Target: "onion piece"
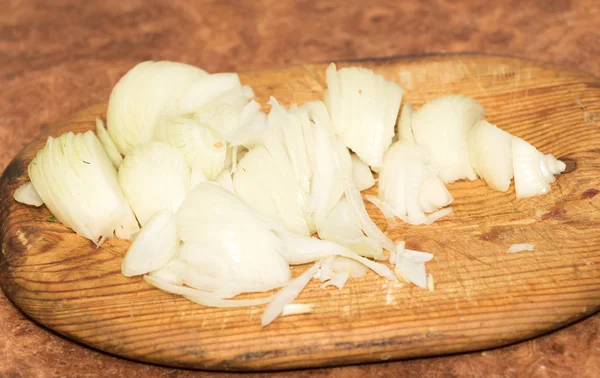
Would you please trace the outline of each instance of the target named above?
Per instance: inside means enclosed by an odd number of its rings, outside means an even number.
[[[174,257],[168,264],[157,270],[150,272],[149,276],[158,278],[159,279],[165,281],[174,285],[183,285],[183,273],[187,266],[185,262]]]
[[[98,245],[104,240],[112,237],[114,232],[118,238],[130,238],[140,229],[117,181],[117,173],[100,142],[92,131],[81,134],[65,133],[56,139],[49,137],[45,147],[39,151],[28,167],[29,176],[34,187],[41,199],[58,221],[71,228],[79,235],[88,238]]]
[[[365,195],[365,199],[379,209],[386,219],[389,225],[394,226],[396,223],[395,216],[393,210],[384,202],[379,198],[375,196],[371,195]]]
[[[382,258],[383,254],[381,243],[371,238],[366,237],[361,228],[361,225],[353,210],[345,198],[336,205],[319,227],[318,232],[320,238],[340,244],[363,256],[369,257]]]
[[[340,272],[336,273],[333,277],[322,285],[321,284],[321,288],[324,288],[330,286],[335,286],[341,291],[345,285],[349,277],[349,273],[350,272],[346,271],[344,272]]]
[[[336,256],[332,261],[332,270],[336,273],[349,272],[349,276],[352,278],[359,278],[365,276],[368,270],[366,266],[355,260],[344,257]]]
[[[412,120],[413,108],[410,102],[406,101],[402,107],[400,115],[397,126],[398,130],[397,139],[406,143],[416,143],[413,133],[412,128]]]
[[[291,303],[296,298],[309,282],[320,267],[321,263],[317,262],[299,276],[293,279],[276,294],[273,299],[265,309],[261,317],[261,325],[264,327],[270,323],[283,312],[285,306]]]
[[[352,154],[353,180],[354,184],[360,192],[374,186],[375,182],[373,175],[368,165],[360,160],[356,155]]]
[[[233,194],[236,194],[234,188],[233,184],[231,171],[229,169],[225,169],[216,177],[215,182],[222,186],[225,190],[226,189]]]
[[[180,63],[164,61],[157,62],[147,61],[135,66],[122,77],[112,90],[109,101],[107,113],[107,131],[120,153],[124,155],[130,154],[134,148],[148,143],[153,140],[156,124],[160,117],[166,114],[179,114],[179,97],[190,85],[206,76],[206,72],[196,67]]]
[[[433,292],[435,289],[435,284],[434,279],[431,273],[427,277],[427,286],[429,290],[429,291]]]
[[[565,163],[555,158],[551,154],[545,155],[540,152],[533,146],[519,137],[512,137],[512,159],[514,172],[516,196],[519,198],[529,197],[547,193],[551,188],[550,184],[555,180],[554,175],[559,174],[566,169]]]
[[[484,120],[479,120],[473,127],[470,132],[468,137],[469,157],[471,164],[477,173],[487,184],[492,189],[504,192],[508,190],[513,174],[512,149],[512,135],[500,129],[496,126]]]
[[[535,245],[533,244],[523,243],[525,244],[512,244],[508,250],[507,249],[507,253],[516,253],[524,251],[534,251]]]
[[[38,207],[42,206],[44,203],[35,189],[32,183],[29,181],[23,184],[18,188],[14,191],[13,197],[16,201],[28,205]]]
[[[189,85],[184,92],[179,95],[179,105],[178,109],[182,114],[193,113],[201,109],[212,100],[232,90],[241,89],[242,87],[237,73],[219,73],[207,75]]]
[[[290,279],[290,270],[286,261],[279,253],[282,248],[282,242],[272,230],[276,225],[267,219],[224,188],[214,183],[200,183],[188,195],[175,216],[178,234],[184,244],[180,252],[180,258],[189,262],[198,269],[203,268],[199,273],[225,279],[233,277],[240,281],[258,283],[275,288],[284,284]]]
[[[347,147],[354,151],[369,166],[377,168],[383,164],[383,155],[390,144],[394,135],[394,129],[403,94],[402,88],[397,84],[388,80],[368,69],[355,67],[342,68],[338,71],[333,63],[326,69],[326,76],[328,92],[326,97],[335,131]]]
[[[122,261],[121,268],[122,274],[127,277],[145,274],[162,268],[174,258],[176,254],[179,241],[177,237],[176,228],[172,213],[168,210],[163,210],[156,213],[149,219],[133,241],[126,253]]]
[[[194,189],[198,184],[203,182],[207,182],[208,180],[204,174],[202,169],[199,167],[192,167],[191,171],[190,172],[190,190]]]
[[[96,133],[108,156],[115,168],[119,169],[118,168],[122,162],[123,159],[116,146],[105,128],[103,121],[97,117],[96,120]]]
[[[179,150],[161,142],[152,142],[152,143],[136,148],[132,153],[126,156],[118,171],[118,178],[122,189],[141,225],[144,225],[156,212],[166,209],[175,213],[189,191],[190,185],[190,170],[182,154]]]
[[[292,303],[285,305],[283,310],[281,314],[281,316],[288,316],[293,315],[308,314],[314,312],[314,305],[312,304],[297,304]]]
[[[391,210],[393,214],[405,222],[414,225],[424,224],[435,219],[435,217],[429,218],[424,212],[433,212],[451,203],[453,200],[444,183],[437,174],[437,170],[429,164],[429,155],[425,149],[417,145],[397,141],[386,153],[382,169],[379,178],[379,197],[383,201],[382,208]],[[436,216],[442,215],[445,213],[437,213]],[[390,218],[390,213],[385,216]]]
[[[226,160],[227,148],[227,142],[216,132],[210,128],[201,126],[198,122],[193,119],[184,117],[164,117],[158,123],[155,132],[155,136],[156,140],[170,145],[171,147],[179,149],[191,169],[200,169],[207,180],[214,180],[220,172],[224,169]]]
[[[349,258],[358,261],[379,275],[389,280],[395,280],[393,273],[384,265],[362,257],[343,246],[324,240],[299,236],[285,232],[283,233],[278,233],[283,243],[283,247],[280,252],[285,259],[291,264],[302,264],[314,261],[321,260],[330,256],[339,256]]]
[[[427,277],[424,263],[429,261],[434,257],[430,253],[414,251],[413,250],[405,249],[403,253],[396,253],[396,257],[395,272],[398,277],[401,278],[408,283],[413,283],[417,286],[423,288],[427,288]]]
[[[412,129],[416,142],[427,149],[431,155],[432,164],[438,169],[440,176],[446,184],[461,179],[476,180],[477,174],[469,162],[468,136],[470,131],[476,122],[484,118],[484,109],[476,100],[460,95],[447,95],[428,102],[412,115]]]
[[[428,215],[427,220],[423,223],[426,224],[432,224],[436,221],[446,216],[450,215],[454,213],[453,208],[449,207],[434,212]]]

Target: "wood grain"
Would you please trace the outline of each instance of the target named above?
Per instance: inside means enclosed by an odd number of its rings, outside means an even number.
[[[526,200],[515,200],[513,189],[507,193],[491,192],[482,182],[453,184],[450,188],[456,200],[455,215],[432,226],[387,228],[376,209],[369,206],[370,212],[390,237],[407,241],[409,246],[437,254],[428,267],[436,279],[436,291],[432,293],[409,286],[388,283],[372,275],[352,282],[341,292],[319,289],[315,282],[299,296],[298,302],[317,304],[315,314],[282,318],[263,330],[259,325],[261,308],[229,310],[207,309],[149,287],[139,279],[126,279],[119,274],[119,263],[127,242],[111,241],[98,250],[60,225],[47,222],[47,209],[31,209],[13,202],[12,193],[25,179],[25,167],[45,140],[41,137],[23,150],[7,168],[0,183],[2,254],[0,278],[6,294],[33,319],[71,338],[109,352],[139,360],[169,365],[225,370],[272,369],[345,364],[467,351],[507,344],[555,329],[596,310],[600,302],[598,197],[592,194],[600,187],[600,135],[595,117],[600,110],[599,82],[592,75],[515,59],[472,55],[348,62],[341,65],[365,65],[400,83],[407,89],[407,96],[417,107],[427,100],[446,93],[462,93],[477,98],[485,107],[490,121],[569,162],[569,172],[557,180],[550,195]],[[243,74],[242,81],[253,86],[262,104],[270,93],[285,103],[302,102],[322,97],[324,65],[309,65]],[[48,130],[48,134],[57,135],[66,130],[92,129],[94,117],[105,114],[105,104],[89,108]],[[534,253],[506,254],[508,245],[523,242],[536,244]]]

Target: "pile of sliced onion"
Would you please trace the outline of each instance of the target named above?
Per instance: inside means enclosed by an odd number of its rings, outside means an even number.
[[[434,291],[433,275],[426,272],[425,265],[434,255],[406,249],[404,241],[394,243],[369,217],[361,192],[377,184],[372,172],[379,172],[378,198],[368,194],[364,197],[380,209],[391,227],[397,218],[412,225],[430,224],[453,213],[453,198],[445,185],[457,180],[482,178],[492,190],[507,191],[514,176],[517,198],[546,194],[558,175],[567,168],[563,162],[484,120],[484,108],[474,99],[454,94],[435,99],[416,109],[407,101],[402,104],[403,88],[368,69],[353,67],[337,69],[333,63],[326,70],[327,89],[323,100],[287,106],[270,97],[268,115],[262,112],[251,87],[243,86],[237,73],[209,74],[198,68],[181,63],[148,61],[138,64],[120,79],[110,96],[106,129],[101,119],[96,119],[96,133],[65,134],[56,139],[50,138],[28,167],[30,179],[14,192],[15,200],[35,207],[45,204],[57,220],[97,245],[114,236],[133,240],[122,261],[122,273],[127,277],[143,275],[146,283],[204,306],[227,307],[267,305],[260,321],[264,327],[280,315],[299,315],[319,310],[311,303],[292,303],[312,279],[319,280],[322,291],[331,286],[341,290],[353,279],[361,278],[371,270],[385,280],[400,280]],[[312,264],[293,280],[290,265]],[[532,244],[514,244],[508,253],[534,249]],[[235,299],[242,293],[264,293],[253,299]],[[375,260],[388,261],[395,271]]]

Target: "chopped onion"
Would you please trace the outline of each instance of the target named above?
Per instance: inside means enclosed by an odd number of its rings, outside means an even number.
[[[175,285],[183,285],[183,273],[187,266],[186,262],[183,261],[176,258],[173,258],[168,264],[157,270],[150,272],[149,276],[155,277],[157,278]]]
[[[382,258],[383,254],[381,243],[373,238],[369,238],[362,232],[361,225],[358,218],[346,199],[344,198],[334,207],[325,220],[319,226],[318,233],[321,238],[327,240],[343,245],[355,252],[363,256],[370,257]]]
[[[308,314],[314,312],[314,305],[312,304],[296,304],[292,303],[284,306],[284,308],[281,314],[281,316],[297,315],[302,314]]]
[[[357,155],[352,154],[353,177],[353,181],[358,190],[361,191],[365,190],[373,186],[375,182],[373,175],[368,165],[360,160]]]
[[[216,177],[215,182],[222,186],[225,189],[234,194],[235,194],[234,188],[233,184],[231,171],[229,169],[225,169]]]
[[[440,219],[446,216],[450,215],[454,213],[453,208],[449,207],[434,212],[428,215],[427,220],[423,223],[426,224],[431,224]]]
[[[191,171],[190,172],[190,190],[195,188],[198,184],[203,182],[207,182],[208,180],[200,167],[192,167]]]
[[[338,71],[333,63],[326,70],[327,89],[326,98],[336,134],[340,136],[345,145],[355,152],[369,166],[377,168],[383,164],[383,155],[392,141],[394,134],[394,129],[403,94],[402,88],[397,84],[388,80],[368,69],[355,67],[343,68]]]
[[[427,286],[429,290],[429,291],[433,292],[435,290],[435,286],[434,279],[432,275],[433,274],[429,274],[427,278]]]
[[[161,142],[152,142],[152,143],[136,148],[132,153],[126,156],[118,171],[118,178],[122,189],[141,225],[144,225],[156,212],[166,209],[175,213],[189,191],[190,185],[190,170],[182,154],[179,150]]]
[[[176,228],[172,213],[168,210],[163,210],[156,213],[149,219],[133,241],[126,253],[122,261],[121,269],[123,276],[130,277],[145,274],[160,269],[169,263],[176,254],[179,242],[177,235]]]
[[[96,118],[96,133],[107,154],[107,155],[115,167],[118,169],[123,159],[116,146],[105,128],[103,121],[99,118]]]
[[[396,223],[395,216],[393,210],[387,204],[377,197],[370,195],[365,195],[365,199],[379,209],[386,219],[389,225],[394,226]]]
[[[139,64],[134,67],[122,77],[112,90],[109,101],[107,115],[107,131],[120,153],[124,155],[130,154],[134,148],[148,143],[153,140],[155,128],[159,117],[166,114],[179,114],[179,97],[190,85],[206,76],[206,72],[196,67],[180,63],[164,61],[155,62],[147,61]]]
[[[447,215],[447,211],[443,213],[438,213],[430,218],[425,213],[435,211],[451,203],[453,200],[444,183],[437,174],[437,170],[429,164],[429,156],[425,149],[417,145],[397,141],[386,153],[382,169],[379,178],[379,197],[384,203],[380,206],[384,209],[389,208],[395,216],[410,224],[418,225],[433,221],[440,215]],[[385,216],[390,218],[390,213]]]
[[[398,122],[398,136],[397,140],[399,140],[408,143],[416,143],[415,140],[412,129],[412,120],[413,108],[410,102],[406,101],[402,108]]]
[[[201,109],[212,100],[232,90],[241,89],[242,87],[237,73],[218,73],[204,76],[187,87],[185,91],[180,94],[179,103],[179,109],[182,114],[193,113]]]
[[[506,251],[509,253],[515,253],[523,251],[533,251],[535,246],[534,244],[512,244],[508,250]]]
[[[403,253],[396,253],[396,258],[395,271],[398,277],[401,278],[408,283],[413,283],[417,286],[423,288],[427,288],[427,277],[424,263],[429,261],[434,257],[430,253],[414,251],[413,250],[405,249]]]
[[[353,278],[359,278],[365,276],[368,270],[366,266],[355,260],[344,257],[336,256],[332,261],[332,268],[333,272],[340,273],[345,272],[349,272],[349,276]]]
[[[241,281],[258,283],[278,288],[290,279],[290,269],[285,259],[279,253],[283,243],[272,230],[273,225],[262,216],[228,191],[213,183],[200,183],[188,195],[175,216],[178,234],[184,243],[183,248],[189,248],[189,251],[180,250],[181,259],[191,262],[196,268],[203,267],[201,273],[224,279],[234,277]]]
[[[28,181],[20,186],[20,187],[16,189],[13,196],[16,201],[28,205],[38,207],[42,206],[44,203],[35,189],[32,183]]]
[[[225,165],[227,150],[227,142],[216,132],[210,128],[201,126],[198,122],[193,119],[184,117],[164,117],[158,124],[156,128],[155,135],[157,140],[168,144],[172,147],[180,150],[190,168],[195,169],[200,169],[207,180],[214,180],[220,172],[224,169]]]
[[[116,234],[120,238],[130,238],[140,229],[118,183],[116,171],[100,142],[92,131],[81,134],[66,133],[56,139],[49,137],[45,147],[39,151],[28,167],[29,176],[34,187],[41,199],[58,221],[71,228],[79,235],[87,238],[98,244]]]
[[[339,272],[334,275],[331,279],[324,283],[321,287],[324,288],[330,286],[335,286],[340,290],[342,290],[346,283],[349,277],[349,273],[350,272],[347,271],[343,272]]]
[[[512,149],[512,135],[500,129],[494,125],[484,120],[481,120],[475,123],[471,130],[468,138],[469,156],[470,162],[477,173],[488,185],[492,189],[504,192],[508,190],[513,174]]]
[[[551,188],[550,184],[555,181],[554,175],[561,174],[566,168],[565,163],[555,158],[551,154],[545,155],[540,152],[533,146],[519,137],[512,137],[512,158],[514,173],[516,194],[517,198],[529,197],[547,193]]]
[[[269,324],[278,316],[282,313],[286,305],[290,304],[301,292],[312,278],[319,268],[321,263],[318,262],[308,269],[299,276],[292,280],[277,293],[264,311],[261,318],[261,324],[263,327]]]
[[[460,179],[476,180],[477,175],[469,160],[468,138],[470,130],[476,122],[484,118],[484,109],[476,100],[459,95],[448,95],[434,100],[427,103],[412,115],[412,129],[416,142],[424,147],[429,151],[433,165],[439,170],[439,175],[447,184]]]

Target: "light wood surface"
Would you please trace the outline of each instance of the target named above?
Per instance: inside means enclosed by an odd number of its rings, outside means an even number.
[[[516,59],[476,55],[457,55],[349,62],[341,64],[368,67],[405,86],[406,97],[418,107],[428,100],[447,93],[461,93],[478,99],[486,108],[488,120],[567,162],[568,171],[555,182],[549,195],[516,201],[513,188],[508,193],[491,192],[482,181],[451,184],[455,214],[430,226],[413,227],[401,224],[389,229],[377,210],[368,204],[369,212],[385,232],[395,240],[406,240],[408,247],[435,253],[435,259],[426,265],[437,281],[435,292],[385,281],[371,273],[363,279],[350,281],[341,293],[332,288],[322,289],[313,281],[296,302],[316,304],[314,314],[280,318],[264,329],[259,326],[262,307],[239,309],[209,309],[152,288],[138,278],[123,278],[118,267],[128,242],[113,240],[98,249],[57,223],[47,222],[50,212],[15,203],[11,194],[26,178],[26,166],[49,134],[56,136],[67,130],[81,131],[93,128],[95,116],[105,116],[106,104],[90,107],[48,130],[47,134],[26,147],[6,169],[0,184],[0,212],[2,245],[0,284],[12,301],[35,320],[70,338],[114,354],[160,364],[223,370],[275,369],[335,365],[450,353],[488,348],[522,340],[558,328],[598,309],[600,302],[600,217],[597,190],[600,186],[600,98],[599,81],[591,75]],[[243,83],[252,85],[262,104],[271,94],[286,104],[322,98],[325,65],[308,65],[279,70],[254,72],[240,75]],[[509,254],[505,251],[513,243],[534,243],[536,251]]]

